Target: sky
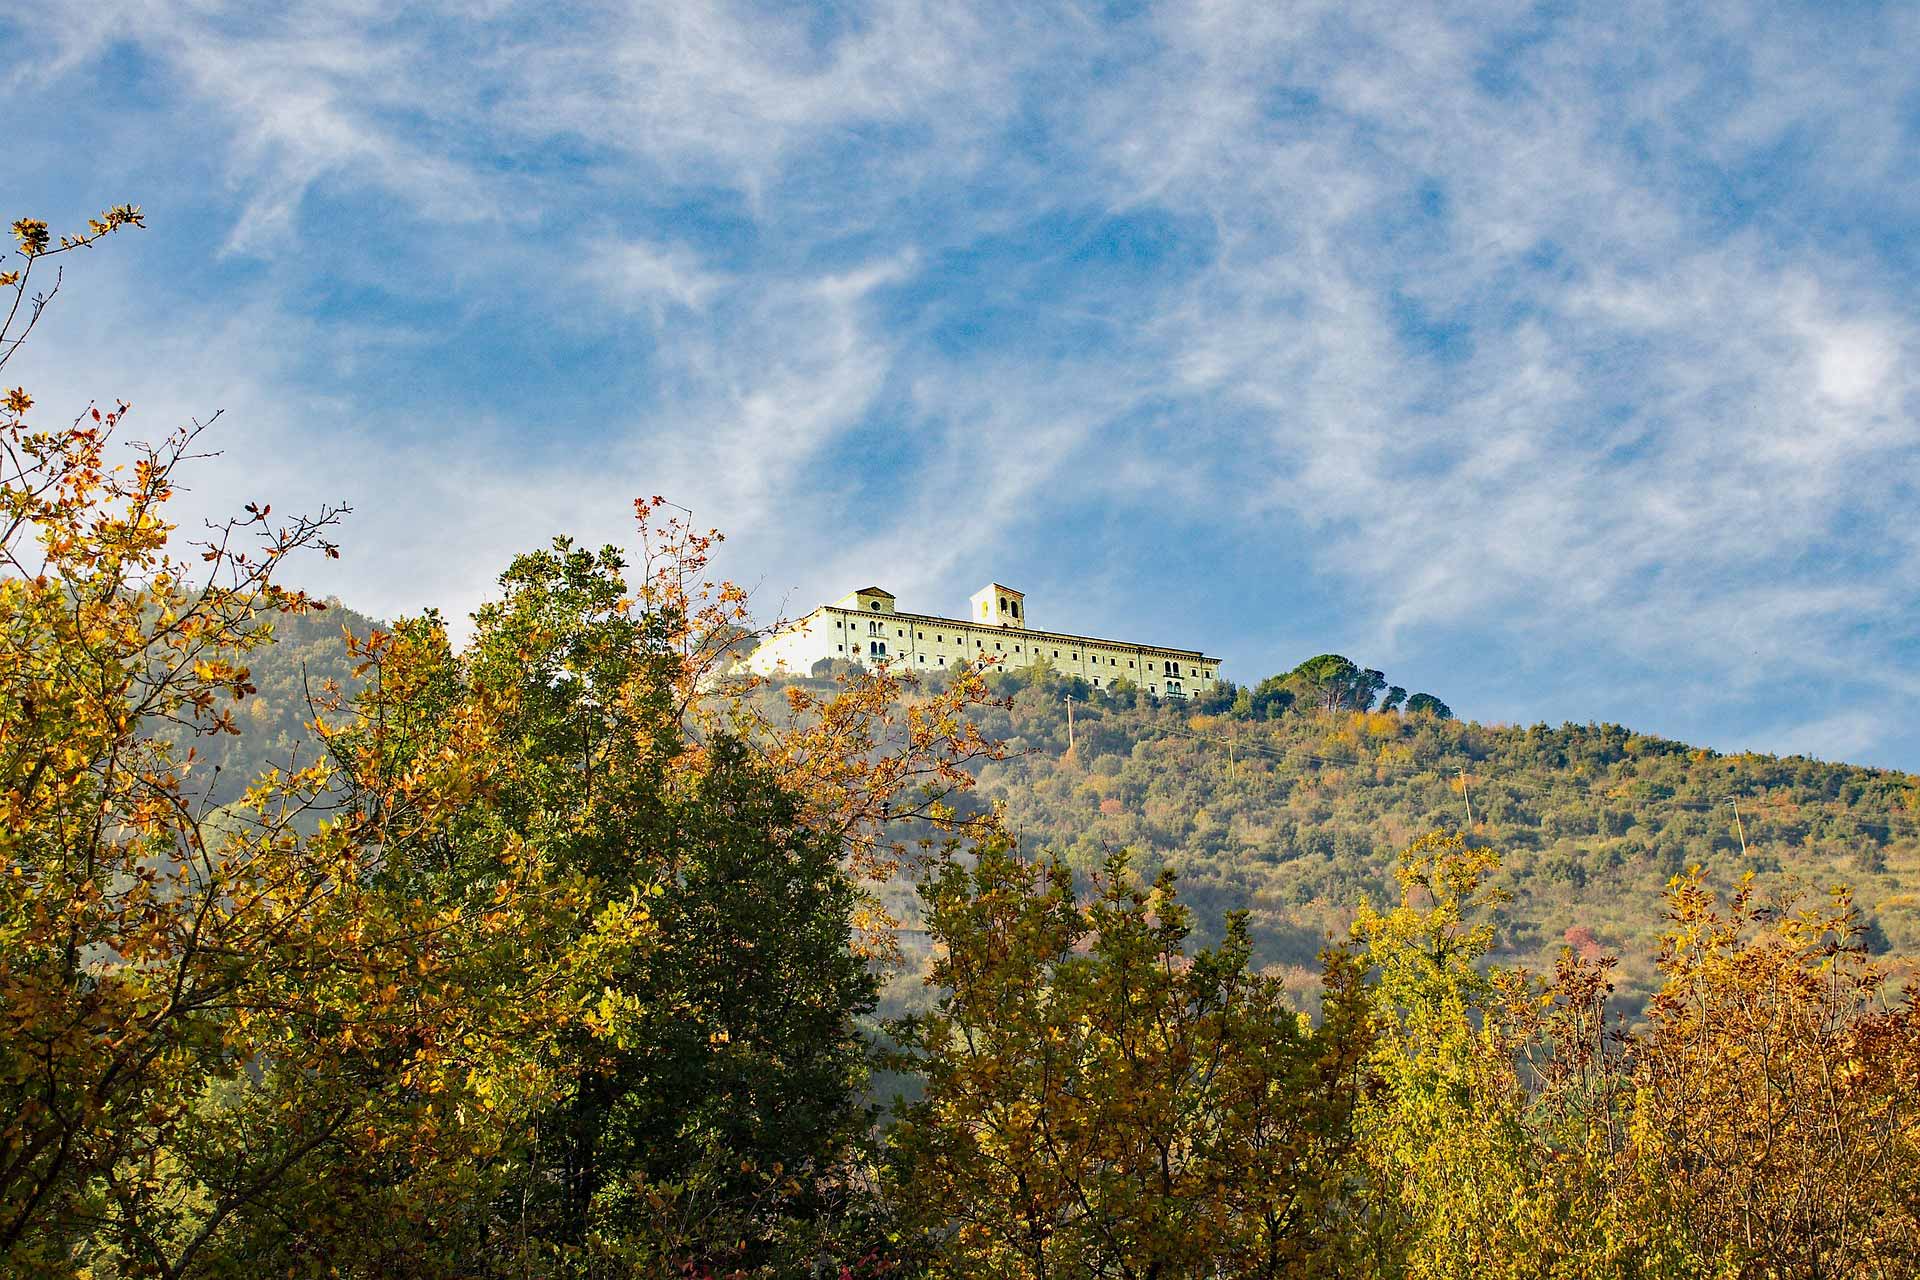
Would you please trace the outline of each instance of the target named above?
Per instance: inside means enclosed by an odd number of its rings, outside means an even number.
[[[253,3],[0,3],[0,108],[11,123],[0,212],[72,227],[108,203],[139,202],[150,227],[73,258],[53,311],[9,370],[52,416],[123,397],[146,432],[222,411],[187,511],[350,503],[340,562],[307,566],[302,582],[377,615],[473,609],[511,558],[556,536],[630,543],[632,498],[660,493],[729,535],[722,562],[768,620],[875,583],[917,612],[952,612],[989,579],[1025,590],[1035,625],[1206,649],[1243,683],[1335,650],[1485,722],[1611,721],[1704,745],[1920,768],[1920,5],[1824,3],[1483,3],[883,4]]]

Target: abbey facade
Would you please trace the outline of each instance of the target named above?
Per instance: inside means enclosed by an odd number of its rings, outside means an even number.
[[[1081,677],[1097,688],[1107,688],[1123,678],[1152,696],[1184,699],[1214,687],[1220,660],[1198,651],[1029,629],[1023,593],[995,583],[972,595],[966,619],[900,612],[893,594],[877,587],[864,588],[812,612],[767,638],[747,660],[747,668],[762,674],[808,675],[823,660],[842,660],[870,666],[886,663],[918,670],[939,670],[970,661],[994,663],[1007,670],[1042,664],[1063,675]]]

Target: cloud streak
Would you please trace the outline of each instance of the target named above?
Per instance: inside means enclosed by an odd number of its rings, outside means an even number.
[[[1920,542],[1910,518],[1920,466],[1919,244],[1913,11],[1636,2],[1623,8],[1212,3],[1110,12],[902,3],[812,9],[708,6],[252,7],[153,2],[96,8],[86,22],[22,35],[32,54],[4,91],[17,108],[61,103],[131,48],[147,69],[128,121],[69,123],[114,173],[189,153],[223,180],[206,257],[105,281],[176,315],[196,273],[220,273],[245,322],[187,303],[193,351],[139,343],[96,371],[169,406],[193,404],[197,385],[232,388],[252,432],[233,467],[306,493],[324,474],[360,504],[379,559],[343,590],[373,609],[471,605],[509,551],[564,528],[617,537],[634,493],[665,491],[736,533],[736,567],[800,607],[872,577],[937,608],[987,577],[1022,571],[1089,630],[1135,630],[1161,609],[1251,679],[1335,640],[1414,671],[1466,709],[1529,719],[1608,715],[1723,745],[1847,752],[1920,766]],[[1232,575],[1265,583],[1279,562],[1293,578],[1279,597],[1236,597]],[[51,168],[37,190],[71,201]]]

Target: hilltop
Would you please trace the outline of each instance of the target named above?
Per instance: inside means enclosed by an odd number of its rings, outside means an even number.
[[[1057,850],[1079,871],[1092,871],[1110,848],[1133,848],[1145,870],[1170,865],[1207,929],[1229,910],[1248,909],[1260,962],[1280,968],[1301,994],[1314,988],[1316,953],[1329,936],[1343,936],[1359,902],[1389,900],[1396,852],[1429,829],[1460,830],[1504,856],[1498,882],[1513,896],[1501,911],[1499,958],[1547,968],[1561,946],[1626,954],[1621,995],[1633,1007],[1648,990],[1665,883],[1696,863],[1724,886],[1751,870],[1764,890],[1790,881],[1852,885],[1870,922],[1869,945],[1882,952],[1920,955],[1920,779],[1901,772],[1794,757],[1724,754],[1606,724],[1507,726],[1457,719],[1431,694],[1398,698],[1376,671],[1332,668],[1316,659],[1253,687],[1224,684],[1204,702],[1158,704],[1126,686],[1106,691],[1030,669],[993,677],[1006,706],[988,711],[984,728],[1010,745],[1009,758],[982,767],[973,803],[999,803],[1026,850]],[[339,631],[371,629],[373,620],[337,604],[327,612],[280,621],[276,643],[249,658],[256,693],[237,712],[243,735],[214,741],[223,794],[270,763],[283,763],[305,738],[305,689],[352,679]],[[898,907],[912,905],[904,884],[889,895]],[[1073,750],[1069,751],[1068,698],[1074,698]]]
[[[1461,830],[1504,855],[1497,882],[1513,896],[1500,913],[1500,957],[1547,968],[1561,946],[1626,953],[1622,992],[1632,1004],[1650,988],[1653,946],[1662,918],[1661,893],[1669,878],[1698,863],[1723,885],[1753,871],[1763,892],[1795,878],[1817,886],[1852,884],[1869,919],[1871,948],[1911,956],[1920,950],[1920,779],[1904,773],[1793,757],[1716,753],[1609,724],[1491,725],[1415,712],[1294,707],[1265,720],[1232,710],[1231,694],[1199,708],[1100,695],[1062,682],[1007,676],[1001,686],[1011,705],[989,717],[988,730],[1007,739],[1017,754],[982,771],[980,796],[1004,805],[1009,823],[1031,846],[1056,849],[1078,868],[1093,868],[1109,847],[1132,847],[1148,866],[1171,865],[1203,921],[1235,908],[1248,908],[1263,960],[1289,969],[1303,992],[1312,986],[1315,954],[1328,934],[1343,934],[1360,900],[1388,901],[1396,852],[1428,829]],[[1075,697],[1074,744],[1069,752],[1066,697]]]

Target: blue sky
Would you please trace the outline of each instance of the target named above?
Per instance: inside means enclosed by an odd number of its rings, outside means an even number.
[[[12,371],[50,407],[125,396],[151,429],[224,408],[220,447],[189,504],[351,502],[344,559],[312,579],[371,612],[472,608],[509,557],[559,532],[622,541],[632,496],[664,493],[730,534],[725,565],[773,616],[875,581],[925,611],[954,608],[989,578],[1025,589],[1037,624],[1205,646],[1245,681],[1335,649],[1487,721],[1613,720],[1720,748],[1802,752],[1920,770],[1920,6],[1831,3],[952,5],[315,4],[112,3],[0,10],[9,212],[70,224],[109,202],[142,202],[152,229],[73,264],[58,307]]]

